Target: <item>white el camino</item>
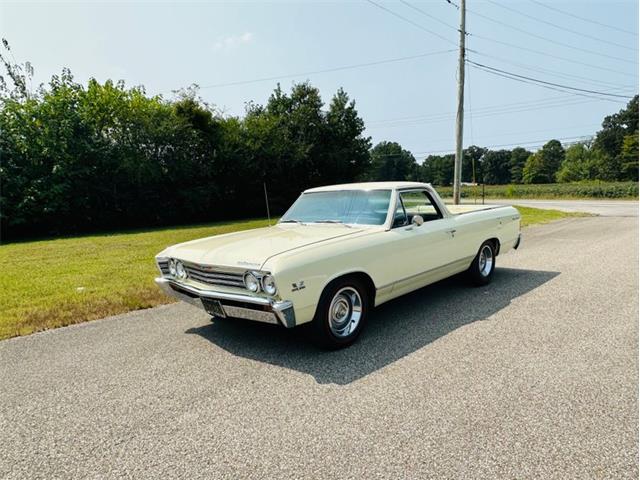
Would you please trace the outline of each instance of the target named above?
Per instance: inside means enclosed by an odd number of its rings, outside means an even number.
[[[491,281],[498,255],[520,245],[520,213],[511,206],[468,205],[446,206],[430,184],[410,182],[378,182],[328,186],[305,190],[275,226],[203,238],[169,247],[155,257],[161,275],[155,282],[168,294],[202,308],[214,317],[240,318],[281,325],[288,328],[309,323],[315,341],[327,348],[339,348],[351,344],[362,331],[373,307],[414,290],[462,272],[476,285],[485,285]]]

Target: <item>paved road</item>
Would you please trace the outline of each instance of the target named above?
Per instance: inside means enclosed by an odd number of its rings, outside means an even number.
[[[630,217],[638,217],[638,201],[626,200],[542,200],[520,199],[486,199],[485,203],[490,204],[517,205],[545,209],[554,209],[571,212],[584,212],[591,213],[603,216]],[[467,203],[473,203],[472,201],[466,200]]]
[[[348,350],[324,354],[305,343],[298,332],[232,321],[210,322],[205,314],[185,305],[171,305],[35,335],[0,342],[0,478],[304,478],[638,478],[638,222],[637,218],[597,217],[572,219],[527,230],[521,250],[501,256],[493,285],[475,290],[450,279],[378,308],[361,341]]]

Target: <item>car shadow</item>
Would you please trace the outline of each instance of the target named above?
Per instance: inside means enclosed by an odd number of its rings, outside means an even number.
[[[426,346],[460,327],[487,318],[509,305],[512,300],[537,288],[557,276],[559,272],[504,268],[497,268],[491,285],[473,289],[460,277],[453,277],[423,288],[386,303],[374,310],[365,329],[357,342],[350,347],[339,351],[323,351],[314,346],[307,337],[303,328],[287,329],[277,326],[236,319],[216,319],[210,324],[187,330],[188,334],[196,334],[235,355],[306,373],[322,384],[348,384],[392,363],[405,356]]]

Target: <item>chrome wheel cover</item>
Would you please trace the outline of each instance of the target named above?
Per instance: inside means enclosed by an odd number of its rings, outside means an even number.
[[[352,287],[344,287],[335,294],[330,304],[328,312],[328,319],[330,330],[336,337],[343,338],[348,336],[354,332],[359,324],[362,316],[362,300],[360,295],[356,289]]]
[[[479,271],[482,276],[486,277],[490,275],[493,268],[494,258],[493,252],[492,248],[488,245],[484,245],[480,251],[479,260]]]

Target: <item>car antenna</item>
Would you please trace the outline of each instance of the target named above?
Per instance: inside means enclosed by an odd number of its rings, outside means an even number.
[[[269,204],[267,191],[266,182],[263,182],[263,186],[264,190],[266,207],[267,211],[268,221],[269,226],[271,226],[271,222]]]

